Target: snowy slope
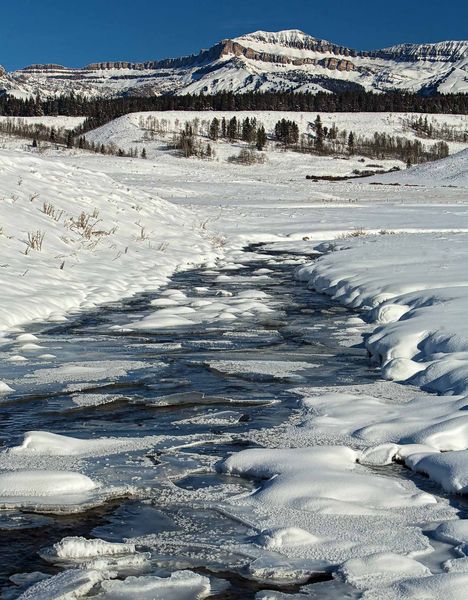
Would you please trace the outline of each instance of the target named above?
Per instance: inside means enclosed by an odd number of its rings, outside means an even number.
[[[126,61],[96,63],[77,69],[54,64],[48,65],[35,65],[10,73],[0,72],[0,88],[19,97],[39,93],[43,95],[59,94],[73,90],[90,96],[149,95],[171,92],[180,94],[231,91],[240,93],[248,91],[336,91],[348,89],[422,91],[452,93],[467,91],[468,41],[448,41],[435,44],[405,44],[382,50],[363,52],[313,37],[299,30],[286,30],[277,32],[259,31],[223,41],[192,56],[133,64]]]
[[[32,320],[61,319],[67,311],[117,299],[149,288],[154,289],[163,283],[178,265],[200,261],[212,252],[211,245],[194,231],[191,217],[185,211],[149,194],[119,185],[106,175],[24,153],[0,151],[0,199],[2,218],[0,233],[1,258],[0,277],[2,296],[0,311],[0,331]]]
[[[167,111],[161,112],[151,111],[127,114],[90,132],[86,136],[89,141],[101,144],[113,143],[122,148],[128,149],[137,145],[152,153],[161,147],[162,140],[168,140],[175,133],[179,133],[187,122],[197,123],[197,131],[200,136],[207,138],[211,121],[215,118],[228,120],[235,116],[239,120],[255,117],[259,123],[263,124],[268,135],[273,136],[276,123],[283,118],[297,123],[300,133],[313,134],[313,122],[317,115],[320,115],[323,125],[330,128],[334,123],[340,131],[352,131],[356,134],[369,137],[376,131],[394,136],[400,136],[412,140],[416,139],[415,132],[406,125],[408,120],[414,118],[414,113],[319,113],[276,111],[239,111],[235,112],[223,111]],[[458,132],[465,132],[468,127],[468,117],[464,115],[437,115],[427,115],[428,122],[440,125],[444,124]],[[450,151],[455,152],[464,148],[465,144],[457,142],[448,142]],[[151,134],[148,118],[157,121],[159,130]],[[421,140],[428,145],[434,144],[437,140]]]
[[[415,166],[405,171],[380,176],[376,176],[371,180],[384,183],[396,183],[427,186],[450,186],[468,187],[468,149],[464,149],[446,158],[433,162]]]

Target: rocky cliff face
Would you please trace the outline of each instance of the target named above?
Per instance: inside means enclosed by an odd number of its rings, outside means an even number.
[[[313,37],[299,30],[286,30],[278,32],[259,31],[232,39],[224,40],[195,55],[136,63],[125,61],[109,61],[90,64],[80,69],[72,69],[57,64],[33,65],[12,73],[0,72],[0,90],[18,95],[39,94],[45,96],[67,93],[71,90],[91,96],[146,95],[169,93],[201,93],[290,90],[313,91],[321,90],[364,89],[384,92],[392,90],[413,91],[468,92],[468,42],[451,41],[434,44],[404,44],[370,52],[360,51]]]
[[[386,58],[409,61],[456,62],[468,58],[468,41],[451,41],[432,44],[403,44],[384,49],[377,52],[379,56]]]

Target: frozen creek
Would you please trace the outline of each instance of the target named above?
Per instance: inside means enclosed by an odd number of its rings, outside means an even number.
[[[0,576],[3,598],[224,598],[360,598],[361,592],[347,583],[360,568],[351,563],[344,570],[346,577],[332,578],[346,554],[355,555],[343,533],[347,520],[359,544],[374,543],[364,525],[394,531],[392,553],[400,543],[419,560],[395,565],[395,572],[407,572],[407,577],[442,572],[441,563],[456,557],[456,535],[426,544],[424,531],[434,530],[440,522],[452,519],[455,502],[426,480],[395,465],[386,467],[360,466],[358,489],[368,481],[391,494],[397,485],[408,514],[401,522],[402,536],[378,496],[371,511],[352,509],[350,517],[334,507],[303,506],[299,496],[292,510],[322,515],[318,521],[305,520],[307,531],[339,527],[333,520],[340,520],[341,548],[321,537],[321,551],[306,552],[316,541],[313,535],[292,525],[292,512],[282,512],[281,498],[276,516],[281,527],[275,528],[275,515],[265,513],[283,493],[281,485],[260,490],[267,504],[258,506],[242,500],[274,474],[274,467],[253,468],[256,459],[235,460],[239,452],[248,449],[273,449],[297,444],[287,434],[300,424],[297,387],[364,386],[378,382],[378,374],[368,364],[365,351],[348,343],[353,331],[343,325],[354,315],[293,280],[294,267],[311,258],[254,246],[239,254],[237,262],[220,262],[217,268],[176,273],[169,287],[91,312],[73,315],[65,322],[32,327],[14,335],[5,347],[6,361],[1,362],[0,379],[13,389],[0,397],[3,447],[0,456]],[[315,440],[316,448],[305,476],[332,462],[331,474],[322,483],[325,491],[349,474],[341,456],[326,456],[325,441]]]

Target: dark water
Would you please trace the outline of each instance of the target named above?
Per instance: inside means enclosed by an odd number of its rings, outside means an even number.
[[[302,257],[247,248],[245,266],[237,271],[195,269],[175,274],[170,287],[193,297],[197,287],[208,287],[207,297],[221,289],[235,294],[245,289],[258,289],[272,296],[267,303],[278,311],[271,319],[234,321],[223,325],[203,325],[155,333],[114,331],[110,328],[155,312],[150,303],[162,293],[140,295],[126,302],[110,304],[93,312],[79,314],[63,324],[36,326],[28,330],[37,334],[43,352],[57,357],[47,361],[32,357],[25,363],[0,363],[0,380],[14,380],[14,392],[3,405],[0,414],[2,443],[10,445],[20,442],[25,430],[42,430],[81,438],[161,436],[197,436],[197,446],[187,445],[174,451],[174,439],[164,447],[115,454],[95,465],[90,458],[77,466],[111,484],[138,478],[138,486],[152,485],[147,497],[117,498],[78,514],[39,514],[25,509],[0,512],[0,583],[7,589],[9,575],[20,572],[57,572],[57,568],[40,559],[38,551],[69,535],[96,536],[112,541],[155,533],[162,536],[159,565],[169,571],[185,567],[229,581],[232,586],[215,598],[253,598],[258,590],[276,588],[288,592],[299,592],[299,584],[285,588],[249,581],[244,575],[245,559],[227,549],[252,534],[248,527],[233,521],[202,502],[196,491],[234,488],[232,493],[250,489],[255,483],[214,473],[211,465],[228,454],[253,445],[248,432],[279,426],[296,410],[297,397],[289,391],[298,383],[294,378],[257,377],[233,373],[227,375],[207,366],[211,360],[258,360],[310,362],[313,367],[301,373],[300,385],[331,385],[367,383],[376,379],[376,372],[369,367],[364,349],[343,347],[335,336],[349,312],[294,281],[292,262]],[[108,377],[78,382],[48,374],[47,369],[85,363],[103,364]],[[320,598],[353,597],[351,591],[334,582],[316,583]],[[85,400],[97,394],[106,395],[108,402],[96,405],[77,405],[73,399],[78,393]],[[194,418],[224,412],[219,423],[193,422]],[[252,273],[265,266],[273,271],[270,278],[257,278]],[[168,477],[185,496],[167,494]],[[138,362],[138,368],[114,369],[127,361]],[[232,280],[216,283],[218,274],[232,275]],[[329,575],[321,573],[309,583],[331,579]],[[5,349],[11,354],[19,352],[13,347]]]

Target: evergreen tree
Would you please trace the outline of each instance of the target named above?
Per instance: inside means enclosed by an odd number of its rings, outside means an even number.
[[[238,136],[237,118],[235,116],[230,119],[230,120],[227,126],[227,134],[226,134],[229,141],[234,141]]]
[[[320,115],[317,115],[317,116],[314,122],[315,134],[315,147],[318,152],[322,152],[323,151],[324,139],[324,134],[321,120]]]
[[[353,132],[352,131],[349,133],[348,140],[348,151],[349,155],[354,155],[355,151],[355,137]]]
[[[218,140],[220,131],[220,123],[219,119],[215,117],[211,122],[209,130],[209,138],[214,141]],[[225,120],[224,123],[225,125]]]
[[[260,126],[257,131],[256,142],[256,146],[257,150],[262,151],[264,148],[267,142],[267,138],[264,126]]]
[[[71,131],[69,131],[67,135],[67,140],[66,142],[67,148],[72,148],[74,145],[73,132]]]
[[[141,152],[141,157],[142,159],[146,159],[147,158],[147,154],[146,149],[144,146]]]

